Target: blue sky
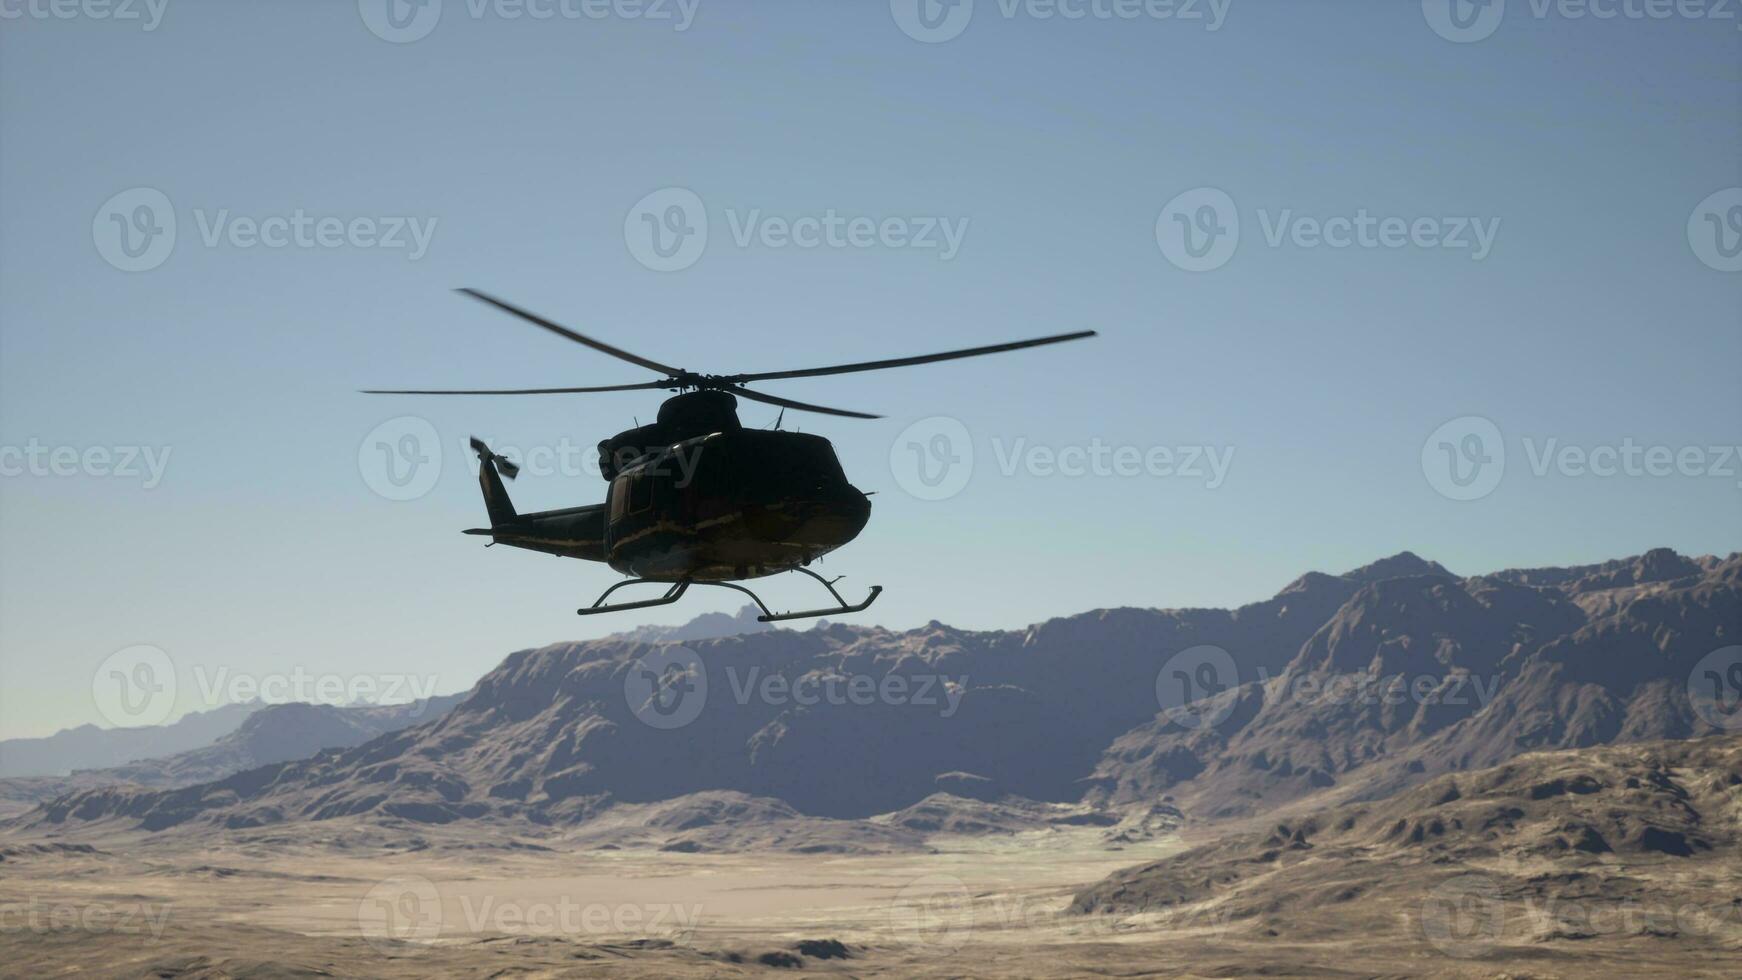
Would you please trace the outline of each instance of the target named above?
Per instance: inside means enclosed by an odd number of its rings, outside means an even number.
[[[884,3],[698,3],[688,24],[639,16],[508,18],[515,6],[448,0],[427,35],[403,44],[376,36],[350,0],[293,4],[168,1],[151,31],[142,22],[37,16],[20,0],[0,24],[0,446],[13,447],[0,480],[0,737],[107,719],[92,684],[114,652],[142,643],[164,650],[177,672],[176,712],[211,701],[214,676],[411,676],[460,690],[514,649],[633,626],[572,614],[617,577],[605,568],[481,545],[457,532],[484,521],[463,440],[576,451],[656,411],[656,394],[392,400],[355,394],[362,386],[570,386],[646,380],[646,373],[530,329],[450,291],[475,285],[653,358],[704,371],[772,370],[1097,328],[1100,338],[1054,349],[877,374],[768,384],[764,391],[889,415],[871,423],[788,414],[787,424],[830,436],[855,484],[877,493],[872,524],[825,569],[887,592],[858,622],[1010,627],[1097,607],[1230,605],[1267,596],[1306,569],[1340,571],[1407,547],[1461,572],[1601,560],[1664,545],[1695,554],[1742,548],[1742,463],[1713,449],[1742,444],[1742,281],[1699,235],[1725,233],[1733,198],[1707,198],[1742,183],[1742,35],[1735,20],[1573,18],[1514,0],[1490,37],[1462,44],[1436,34],[1420,4],[1231,2],[1218,27],[1177,16],[1043,18],[1044,5],[979,0],[958,37],[923,44]],[[700,257],[675,272],[650,269],[631,246],[638,202],[669,187],[692,192],[709,224]],[[1168,257],[1169,204],[1202,187],[1224,192],[1241,226],[1237,248],[1218,268],[1189,272]],[[130,221],[139,187],[162,194],[177,224],[174,249],[144,272],[116,268],[110,201]],[[387,500],[364,457],[426,422],[444,457],[421,497]],[[939,430],[935,417],[959,422],[974,459],[947,500],[921,500],[900,461]],[[1474,417],[1504,446],[1504,468],[1476,500],[1431,472],[1441,441],[1462,453]],[[891,220],[898,235],[864,245],[782,245],[779,220]],[[522,510],[599,501],[605,485],[587,473],[539,472],[512,487]],[[1063,476],[1025,453],[1045,451],[1171,453],[1174,465]],[[1627,446],[1694,455],[1664,475],[1594,475],[1576,462]],[[1399,246],[1329,248],[1321,232],[1361,218],[1423,228]],[[250,245],[250,226],[297,217],[342,225],[330,245]],[[633,621],[679,621],[737,597],[693,595]],[[28,449],[79,451],[70,476],[25,464]],[[781,607],[810,604],[804,582],[769,580],[765,593]],[[101,475],[148,447],[161,476]],[[1220,479],[1175,472],[1191,452],[1227,461]],[[774,412],[745,405],[747,424],[770,424]]]

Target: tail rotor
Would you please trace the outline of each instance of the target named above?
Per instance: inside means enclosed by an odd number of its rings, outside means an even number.
[[[493,463],[504,478],[511,480],[515,479],[519,472],[519,466],[507,458],[498,454],[493,453],[482,440],[474,436],[470,438],[470,446],[478,455],[481,462]]]

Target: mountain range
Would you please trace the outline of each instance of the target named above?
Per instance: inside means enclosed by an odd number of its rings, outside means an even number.
[[[1662,549],[1601,565],[1513,570],[1465,579],[1407,552],[1340,575],[1307,573],[1271,598],[1234,609],[1105,609],[1012,631],[962,631],[935,623],[907,632],[835,624],[697,640],[684,648],[622,636],[514,652],[444,715],[361,743],[178,788],[86,788],[47,803],[26,819],[41,825],[111,819],[149,829],[210,825],[248,827],[349,816],[430,823],[485,819],[576,825],[611,809],[721,791],[775,802],[805,816],[856,819],[902,811],[930,798],[1080,803],[1116,810],[1169,804],[1193,821],[1248,816],[1311,797],[1346,801],[1384,797],[1444,773],[1498,763],[1526,751],[1717,734],[1732,720],[1696,710],[1687,693],[1693,665],[1742,633],[1742,556],[1689,558]],[[1184,718],[1162,695],[1177,664],[1212,646],[1215,670]]]
[[[250,715],[262,706],[259,702],[225,704],[206,711],[190,713],[168,725],[104,729],[89,723],[39,738],[0,739],[0,778],[66,775],[77,769],[91,769],[119,765],[133,760],[168,755],[201,747],[235,730]]]
[[[307,757],[324,749],[356,746],[379,735],[439,716],[464,697],[456,693],[397,705],[337,705],[288,703],[234,705],[222,718],[241,716],[240,725],[207,744],[154,758],[136,758],[121,765],[89,769],[75,769],[67,775],[0,779],[0,808],[46,801],[82,789],[119,785],[167,788],[212,781],[250,768]],[[162,741],[148,737],[139,739],[141,746],[160,745]],[[116,729],[120,732],[152,733],[163,729]]]

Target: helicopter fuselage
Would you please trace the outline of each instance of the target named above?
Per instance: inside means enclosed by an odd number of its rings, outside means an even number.
[[[620,468],[611,481],[605,504],[521,515],[496,521],[488,531],[496,543],[574,558],[605,562],[618,572],[656,581],[727,581],[771,575],[801,567],[853,540],[867,524],[871,510],[868,497],[848,482],[828,440],[814,434],[738,429],[695,436],[642,455]],[[493,466],[484,464],[485,498],[492,497]]]

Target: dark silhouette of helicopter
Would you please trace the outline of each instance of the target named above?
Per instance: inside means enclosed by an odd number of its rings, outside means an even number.
[[[869,420],[880,416],[801,402],[750,390],[745,383],[876,370],[1004,352],[1095,336],[1087,331],[925,355],[783,371],[709,375],[672,367],[592,339],[483,292],[461,291],[566,339],[665,375],[657,381],[603,386],[482,390],[368,390],[369,394],[470,395],[583,393],[663,389],[679,392],[662,403],[655,422],[630,429],[598,443],[600,468],[609,485],[605,503],[526,514],[515,511],[501,478],[514,479],[519,468],[474,437],[470,445],[480,458],[480,482],[491,526],[463,532],[492,537],[492,543],[604,563],[631,578],[610,587],[583,615],[663,605],[677,601],[693,583],[743,591],[758,605],[766,622],[862,611],[881,594],[877,585],[861,603],[848,604],[828,580],[805,566],[856,538],[871,514],[869,497],[849,483],[828,439],[807,433],[743,428],[735,410],[738,397],[790,409]],[[777,614],[738,581],[797,570],[821,582],[837,603],[835,607]],[[617,589],[646,582],[669,585],[659,598],[606,604]]]

